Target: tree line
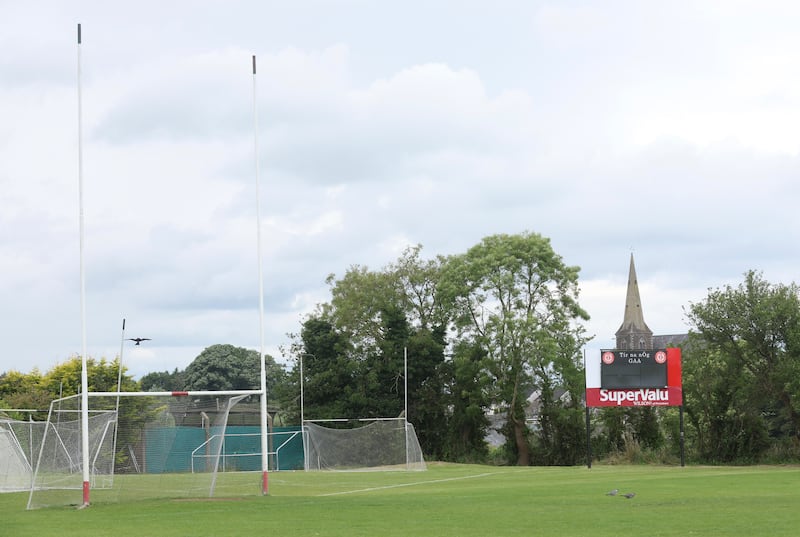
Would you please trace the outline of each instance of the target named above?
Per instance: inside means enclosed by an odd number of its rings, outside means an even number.
[[[288,366],[267,357],[269,400],[277,424],[300,424],[301,412],[306,420],[399,417],[407,409],[425,455],[429,460],[555,465],[582,464],[586,454],[583,348],[590,339],[582,324],[590,318],[579,304],[579,268],[565,264],[545,236],[528,233],[489,236],[462,254],[423,259],[421,245],[407,248],[396,261],[377,271],[356,264],[339,277],[329,275],[330,299],[306,317],[285,352]],[[751,270],[742,284],[709,291],[708,298],[685,309],[691,335],[683,351],[686,440],[690,460],[715,463],[800,460],[800,305],[797,285],[771,284]],[[668,461],[677,459],[680,434],[676,408],[592,409],[592,448],[596,457]],[[185,370],[149,373],[136,382],[124,374],[122,388],[150,391],[248,389],[260,387],[259,353],[230,345],[214,345],[204,350]],[[57,392],[79,391],[80,359],[74,358],[45,374],[8,372],[0,376],[0,406],[43,408]],[[109,391],[116,388],[116,362],[90,360],[90,390]],[[493,427],[503,436],[499,446],[491,447],[486,439]]]

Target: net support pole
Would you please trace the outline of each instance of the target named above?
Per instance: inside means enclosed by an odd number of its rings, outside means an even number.
[[[261,382],[260,412],[261,422],[262,493],[268,496],[268,473],[269,469],[268,444],[267,388],[266,379],[266,369],[264,343],[264,321],[263,278],[261,244],[260,188],[259,169],[258,119],[257,108],[256,55],[252,55],[253,92],[254,156],[256,202],[258,275],[259,321],[259,327]]]
[[[300,407],[301,429],[301,437],[303,450],[304,466],[304,471],[308,471],[308,451],[306,441],[305,423],[304,414],[304,379],[303,358],[305,353],[300,353],[299,356],[300,394]]]
[[[89,437],[88,402],[87,344],[86,327],[85,284],[84,251],[84,223],[83,190],[82,134],[82,106],[81,83],[81,26],[80,22],[77,26],[77,99],[78,123],[78,182],[79,204],[79,236],[80,292],[81,354],[81,433],[83,488],[82,508],[88,506],[90,499]]]
[[[119,392],[121,392],[121,386],[123,370],[123,359],[125,335],[125,318],[123,318],[122,323],[121,336],[120,351],[118,361],[118,367],[117,390],[118,394],[116,398],[115,409],[115,422],[112,449],[112,453],[116,453],[119,427],[119,409],[120,399]],[[111,462],[111,478],[113,482],[115,463],[115,457],[112,457]]]
[[[404,347],[404,430],[406,462],[406,470],[409,470],[410,466],[408,443],[408,428],[409,424],[408,407],[408,358],[407,347]]]

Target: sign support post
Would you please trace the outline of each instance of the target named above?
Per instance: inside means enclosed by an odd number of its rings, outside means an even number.
[[[592,465],[591,435],[590,416],[590,408],[588,405],[585,410],[586,422],[586,438],[587,460],[587,468],[591,469]]]

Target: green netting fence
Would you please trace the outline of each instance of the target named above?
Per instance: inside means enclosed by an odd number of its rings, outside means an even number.
[[[204,448],[210,439],[206,430],[199,427],[174,426],[149,428],[144,431],[143,450],[139,450],[138,466],[141,472],[155,474],[189,472],[203,470],[208,459]],[[261,471],[261,441],[260,428],[256,426],[227,426],[220,462],[220,470],[225,471]],[[269,437],[270,470],[295,470],[304,468],[304,458],[302,438],[299,427],[276,427],[271,430]],[[162,447],[166,445],[172,446],[166,453]]]

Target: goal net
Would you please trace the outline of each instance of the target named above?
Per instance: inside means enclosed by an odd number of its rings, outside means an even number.
[[[242,493],[242,486],[249,484],[254,494],[259,492],[259,479],[254,479],[251,473],[247,479],[227,479],[219,475],[224,466],[219,463],[224,454],[225,434],[231,412],[241,400],[261,394],[255,391],[234,392],[155,392],[89,393],[89,454],[91,503],[113,502],[150,498],[189,498]],[[83,485],[81,427],[81,399],[79,395],[52,401],[47,421],[44,425],[29,484],[29,509],[59,505],[78,505],[82,503]],[[255,421],[261,419],[256,410]]]
[[[25,491],[30,489],[32,477],[32,462],[41,444],[41,437],[44,424],[40,422],[22,421],[7,419],[0,419],[0,492],[12,492]]]
[[[402,417],[370,420],[355,420],[307,421],[305,426],[306,442],[306,469],[311,470],[337,470],[344,471],[385,470],[427,470],[413,425]]]

